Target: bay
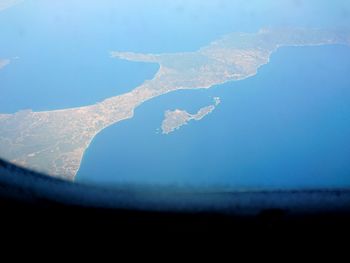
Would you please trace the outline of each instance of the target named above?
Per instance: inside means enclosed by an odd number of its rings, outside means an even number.
[[[348,75],[350,71],[350,48],[341,46],[327,46],[322,47],[301,47],[283,48],[274,54],[269,64],[261,68],[256,76],[242,81],[232,82],[205,90],[180,91],[151,100],[138,108],[134,118],[108,128],[98,135],[87,151],[77,178],[78,182],[98,184],[109,186],[121,184],[183,186],[214,188],[247,189],[288,189],[350,187],[350,86]],[[222,102],[214,112],[199,122],[192,122],[169,135],[163,135],[157,130],[161,124],[165,110],[178,108],[193,112],[211,103],[214,96],[219,96]]]

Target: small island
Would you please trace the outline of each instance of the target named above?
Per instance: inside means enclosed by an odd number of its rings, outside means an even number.
[[[37,112],[29,110],[6,114],[0,114],[0,157],[17,164],[56,177],[73,180],[78,172],[85,151],[89,146],[94,137],[104,129],[134,116],[135,109],[147,101],[174,91],[189,89],[205,89],[231,81],[243,80],[257,74],[259,68],[269,62],[271,54],[283,46],[313,46],[339,44],[350,45],[350,31],[299,29],[265,29],[255,33],[235,33],[229,34],[193,52],[185,52],[161,54],[143,54],[128,52],[111,52],[112,58],[134,61],[154,63],[159,64],[159,69],[154,78],[145,82],[131,91],[88,106],[66,109]],[[196,114],[192,115],[182,111],[168,112],[164,126],[164,132],[168,133],[180,127],[191,120],[199,120],[211,112],[216,106],[212,105],[202,109]],[[6,66],[10,61],[3,60],[2,67]]]
[[[193,120],[198,121],[202,119],[209,114],[213,112],[220,103],[221,102],[219,97],[215,97],[214,100],[214,104],[206,107],[201,108],[196,114],[191,114],[184,110],[181,110],[177,109],[173,111],[169,110],[165,112],[165,117],[162,124],[161,128],[163,134],[169,134],[177,130],[182,126],[187,124],[191,121]]]

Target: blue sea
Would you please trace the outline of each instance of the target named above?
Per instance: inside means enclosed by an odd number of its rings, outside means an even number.
[[[238,190],[253,189],[286,189],[350,187],[350,77],[350,48],[341,46],[320,47],[283,48],[273,55],[270,64],[261,68],[256,76],[242,81],[232,82],[206,90],[181,91],[154,99],[138,108],[134,118],[107,129],[97,136],[87,151],[77,180],[82,182],[109,185],[118,184],[136,184],[205,187],[233,188]],[[169,135],[163,135],[157,130],[160,126],[166,110],[179,108],[195,113],[199,108],[211,104],[213,96],[219,96],[222,102],[214,112],[199,122],[192,122]]]
[[[78,182],[100,184],[112,186],[116,184],[187,185],[198,187],[223,187],[239,189],[333,187],[350,187],[350,80],[350,48],[339,46],[321,47],[283,48],[273,55],[271,63],[261,68],[256,76],[239,82],[232,82],[205,90],[179,91],[148,101],[136,110],[135,117],[104,130],[97,136],[87,151],[77,178]],[[23,109],[50,110],[89,105],[109,97],[128,92],[146,80],[152,78],[159,65],[129,62],[110,58],[110,50],[151,53],[193,51],[228,33],[237,31],[254,32],[265,27],[344,27],[350,24],[350,6],[348,1],[291,1],[238,1],[162,0],[146,1],[140,0],[118,1],[106,0],[94,1],[72,0],[49,1],[43,0],[26,0],[20,4],[0,12],[0,58],[12,58],[11,64],[0,71],[0,113],[12,113]],[[162,135],[159,129],[166,110],[180,108],[194,113],[201,107],[212,104],[214,96],[219,96],[222,102],[214,112],[199,122],[192,122],[169,135]]]

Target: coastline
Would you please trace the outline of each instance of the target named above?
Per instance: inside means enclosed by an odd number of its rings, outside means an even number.
[[[231,82],[242,81],[249,78],[253,77],[257,75],[260,68],[264,66],[269,64],[271,60],[271,56],[275,53],[279,51],[279,49],[286,47],[305,47],[302,45],[281,45],[271,52],[271,53],[268,58],[268,61],[260,66],[259,67],[255,72],[247,76],[240,79],[231,80],[225,81],[221,83],[210,86],[205,87],[187,88],[178,88],[178,89],[166,92],[160,95],[155,96],[147,100],[148,101],[159,96],[162,96],[172,92],[174,92],[182,90],[190,90],[209,89],[215,87],[213,86],[218,86],[226,84]],[[134,111],[133,114],[130,116],[124,119],[117,122],[112,123],[108,126],[104,128],[97,132],[88,145],[84,151],[80,163],[81,165],[83,158],[84,160],[84,154],[85,152],[89,147],[97,135],[103,130],[122,121],[126,120],[131,119],[134,117]],[[79,173],[80,167],[80,165],[78,170],[77,170],[76,174],[73,179],[73,181],[75,180],[75,176]],[[328,44],[319,44],[315,46],[323,46]],[[143,104],[141,104],[134,108],[134,110],[140,106]],[[143,84],[140,86],[135,88],[134,90],[135,90],[143,85]],[[314,45],[305,45],[311,47]],[[112,97],[108,99],[112,99],[116,97]],[[335,44],[333,45],[337,45],[339,44]],[[123,95],[118,95],[121,96]]]
[[[114,53],[116,57],[127,60],[143,62],[158,63],[159,69],[151,80],[147,80],[127,93],[108,98],[95,104],[81,107],[38,112],[26,111],[8,115],[0,115],[13,126],[21,125],[12,136],[19,132],[20,137],[10,138],[10,145],[18,145],[18,141],[26,142],[27,137],[39,137],[48,142],[45,148],[38,151],[23,153],[18,149],[20,155],[13,159],[14,163],[25,165],[29,168],[37,169],[36,159],[46,163],[46,167],[44,171],[50,175],[67,179],[73,180],[80,169],[85,152],[96,136],[103,130],[121,121],[133,118],[136,109],[145,102],[157,97],[179,90],[186,90],[207,89],[235,81],[240,81],[255,76],[261,67],[269,63],[272,54],[282,47],[295,46],[314,46],[340,44],[348,44],[342,42],[342,38],[336,34],[329,40],[329,33],[324,35],[317,31],[310,31],[316,35],[309,39],[302,39],[304,30],[296,38],[287,39],[285,44],[278,44],[279,32],[272,32],[272,37],[276,35],[277,40],[266,43],[267,47],[262,50],[258,47],[254,47],[254,43],[249,43],[254,48],[237,49],[233,41],[233,47],[227,47],[226,38],[219,39],[196,52],[167,54],[166,55],[138,54],[129,52],[123,53]],[[42,158],[35,156],[37,152],[49,151],[49,155]],[[60,144],[67,144],[68,150],[61,152]],[[252,35],[260,41],[260,32]],[[62,168],[55,165],[58,161],[63,164]],[[317,36],[320,40],[316,41],[312,38]],[[41,131],[34,127],[42,127]],[[174,65],[174,61],[180,62]]]

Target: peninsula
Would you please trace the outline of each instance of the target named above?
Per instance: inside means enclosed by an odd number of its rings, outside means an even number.
[[[128,93],[109,98],[93,105],[76,108],[39,112],[34,112],[30,110],[20,111],[13,114],[0,114],[0,156],[16,164],[56,177],[73,180],[78,172],[84,153],[95,136],[104,129],[114,124],[133,117],[135,109],[143,103],[156,97],[181,89],[198,89],[209,88],[230,81],[242,80],[256,74],[259,68],[268,62],[272,53],[282,46],[305,46],[339,44],[350,44],[350,33],[343,31],[311,30],[303,29],[266,29],[255,33],[235,33],[227,35],[194,52],[189,52],[162,54],[140,54],[128,52],[111,52],[112,58],[143,62],[158,63],[160,68],[152,80],[148,80]],[[208,109],[203,112],[207,113]]]

